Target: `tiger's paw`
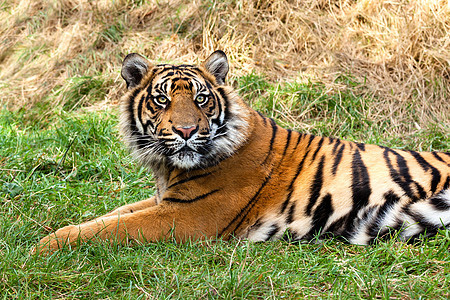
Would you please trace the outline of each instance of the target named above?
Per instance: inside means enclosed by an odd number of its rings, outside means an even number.
[[[77,241],[78,237],[79,229],[76,225],[70,225],[60,229],[53,233],[48,235],[40,240],[36,246],[30,251],[31,254],[48,255],[52,254],[57,250],[65,246],[69,246]]]

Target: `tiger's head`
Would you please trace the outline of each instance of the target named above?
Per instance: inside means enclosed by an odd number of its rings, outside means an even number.
[[[233,154],[246,140],[248,133],[248,107],[230,87],[225,86],[225,78],[229,69],[227,57],[223,51],[216,51],[201,65],[152,65],[143,57],[135,53],[127,55],[123,62],[121,74],[126,82],[128,91],[122,100],[120,125],[122,134],[134,157],[143,164],[153,168],[168,164],[176,168],[189,169],[201,168],[213,165]]]

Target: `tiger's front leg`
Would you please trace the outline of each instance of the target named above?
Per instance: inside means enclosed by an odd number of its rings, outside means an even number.
[[[213,236],[218,230],[207,224],[193,224],[192,212],[189,209],[183,208],[178,205],[161,205],[161,204],[145,208],[131,213],[119,214],[109,214],[91,221],[78,225],[72,225],[64,227],[45,237],[39,242],[33,252],[37,252],[42,254],[51,253],[60,248],[66,245],[74,246],[86,241],[94,239],[98,239],[111,242],[126,243],[130,241],[150,242],[154,241],[163,240],[173,237],[178,241],[182,241],[191,238],[199,238],[207,236]]]
[[[106,214],[95,219],[96,220],[98,220],[107,217],[120,214],[120,215],[124,215],[124,214],[136,212],[143,209],[157,205],[156,198],[155,196],[151,197],[151,198],[140,201],[122,206]]]

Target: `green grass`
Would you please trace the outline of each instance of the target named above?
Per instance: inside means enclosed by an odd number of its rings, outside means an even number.
[[[308,244],[291,244],[284,242],[253,243],[239,240],[194,242],[180,244],[165,242],[122,247],[94,241],[75,249],[63,249],[48,257],[42,257],[28,254],[32,246],[50,230],[72,223],[79,223],[105,213],[120,205],[146,198],[153,194],[153,180],[148,171],[136,165],[130,158],[118,138],[117,125],[117,111],[101,112],[88,112],[70,107],[44,122],[41,118],[31,119],[23,117],[26,112],[20,111],[14,113],[3,110],[0,115],[0,292],[1,298],[110,299],[174,298],[185,299],[211,298],[216,299],[266,299],[296,299],[305,297],[336,298],[448,298],[450,282],[449,231],[442,232],[435,238],[413,245],[392,241],[381,242],[373,246],[348,245],[334,240]],[[389,136],[389,122],[378,124],[367,112],[371,104],[371,98],[361,98],[345,92],[328,94],[320,83],[291,83],[283,85],[270,84],[261,76],[251,74],[238,80],[239,91],[256,108],[275,119],[284,126],[305,127],[309,133],[331,135],[366,142],[379,142],[388,146],[413,148],[425,150],[450,150],[449,129],[433,123],[409,137]],[[100,99],[104,84],[96,85],[95,78],[81,78],[79,87],[64,91],[67,97],[88,96],[93,101]],[[296,122],[282,114],[287,108]]]

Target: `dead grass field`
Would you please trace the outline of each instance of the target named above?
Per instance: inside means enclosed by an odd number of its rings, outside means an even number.
[[[430,0],[393,1],[307,0],[303,1],[263,0],[188,1],[184,0],[154,1],[130,0],[126,1],[50,0],[0,1],[0,103],[14,110],[22,108],[40,118],[68,107],[88,106],[95,108],[117,104],[124,87],[120,74],[121,59],[128,53],[137,52],[145,55],[153,62],[198,63],[215,49],[223,49],[229,56],[232,66],[229,82],[233,84],[238,77],[251,73],[263,74],[270,83],[313,81],[325,84],[325,93],[333,94],[350,89],[356,96],[373,97],[374,101],[369,113],[374,121],[391,118],[393,134],[412,132],[432,122],[448,132],[450,115],[450,5],[448,1]],[[290,115],[289,109],[282,114]],[[407,124],[412,115],[415,119]],[[344,77],[352,80],[339,80]]]

